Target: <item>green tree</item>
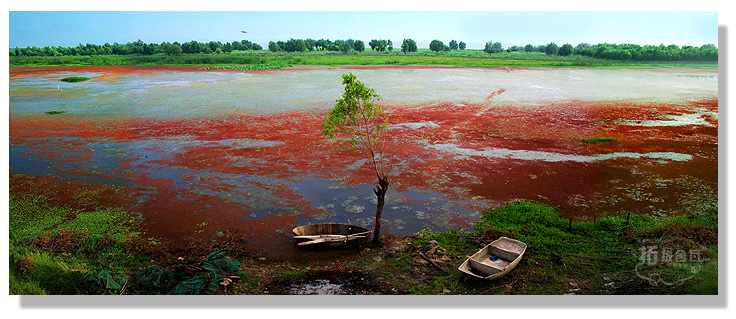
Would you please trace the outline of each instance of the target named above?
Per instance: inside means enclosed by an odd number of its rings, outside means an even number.
[[[178,55],[182,53],[182,49],[180,45],[176,42],[172,44],[172,43],[165,42],[161,44],[161,48],[164,53],[168,55]]]
[[[379,243],[381,222],[385,196],[389,186],[389,181],[384,172],[382,132],[387,128],[387,121],[383,116],[383,108],[375,102],[380,101],[380,96],[371,88],[366,87],[362,82],[358,81],[355,75],[349,73],[342,75],[342,83],[345,87],[344,92],[337,101],[333,109],[326,115],[322,124],[322,134],[333,143],[338,143],[338,146],[347,151],[357,150],[363,153],[370,162],[378,180],[374,193],[377,198],[377,203],[373,243]]]
[[[457,50],[458,48],[458,42],[454,39],[449,42],[449,45],[448,45],[451,50]]]
[[[340,51],[345,54],[349,53],[352,49],[350,42],[346,41],[340,41],[338,46],[339,50]]]
[[[417,52],[417,45],[415,40],[411,39],[404,39],[401,46],[401,51],[406,54],[408,52]]]
[[[458,46],[459,48],[459,50],[465,50],[466,48],[466,43],[462,41],[460,41]]]
[[[268,43],[268,47],[269,51],[273,52],[277,52],[282,50],[281,49],[277,43],[273,41],[271,41]]]
[[[573,48],[571,44],[563,44],[558,51],[558,55],[563,56],[568,56],[572,54],[573,52]]]
[[[355,40],[353,43],[353,49],[358,52],[363,52],[365,49],[365,45],[363,41],[361,40]]]
[[[499,42],[495,42],[489,41],[485,43],[484,52],[485,52],[489,54],[496,53],[504,51],[503,50],[502,44]]]
[[[443,42],[439,40],[435,39],[436,40],[432,40],[429,45],[429,49],[436,52],[443,50],[444,46],[445,46]]]
[[[558,52],[558,45],[553,42],[551,43],[549,43],[545,48],[544,52],[548,55],[556,55]]]

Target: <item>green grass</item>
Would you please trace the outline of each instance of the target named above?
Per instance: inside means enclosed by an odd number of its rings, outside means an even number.
[[[457,284],[463,277],[456,270],[433,279],[440,285],[428,287],[418,284],[409,286],[410,293],[427,294],[437,294],[452,286],[454,293],[481,293],[563,294],[567,292],[568,287],[559,283],[572,279],[594,287],[592,294],[603,290],[604,285],[622,276],[627,281],[616,288],[614,293],[639,294],[716,294],[718,285],[717,268],[717,212],[717,205],[686,216],[659,218],[635,214],[628,216],[611,216],[593,220],[572,222],[564,217],[558,209],[538,202],[519,201],[485,212],[480,220],[473,224],[474,231],[469,233],[423,231],[417,234],[418,240],[412,244],[420,247],[434,240],[454,256],[469,256],[484,245],[501,236],[507,236],[524,242],[529,246],[521,265],[512,274],[499,280],[491,287],[513,283],[515,279],[524,280],[523,291],[506,292],[501,289],[490,289],[478,280],[467,280],[465,284]],[[634,273],[641,256],[640,247],[654,244],[664,247],[688,247],[675,245],[692,245],[696,248],[708,246],[709,261],[704,262],[701,270],[690,280],[681,285],[664,285],[654,286]],[[691,263],[657,266],[663,278],[683,278],[689,276],[683,269],[688,270],[695,264]]]
[[[80,77],[74,76],[76,77],[68,77],[60,80],[66,82],[71,83],[81,82],[86,81],[91,79],[87,77]]]
[[[119,208],[105,208],[89,211],[85,211],[49,205],[45,196],[15,195],[11,191],[9,207],[9,250],[14,262],[22,258],[30,258],[33,265],[31,270],[22,270],[12,265],[10,271],[10,294],[76,294],[85,292],[79,288],[82,272],[92,269],[133,269],[144,264],[149,258],[130,254],[126,242],[139,236],[136,219],[137,216]]]

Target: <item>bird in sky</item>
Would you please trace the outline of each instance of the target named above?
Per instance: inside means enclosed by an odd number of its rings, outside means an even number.
[[[241,33],[247,33],[247,31],[241,31]]]

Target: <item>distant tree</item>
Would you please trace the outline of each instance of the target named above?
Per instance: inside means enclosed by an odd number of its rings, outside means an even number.
[[[378,40],[376,39],[372,39],[368,44],[371,49],[372,50],[376,50],[376,48],[378,44]]]
[[[164,42],[161,44],[161,48],[164,53],[171,56],[172,55],[178,55],[182,53],[182,49],[180,45],[179,44],[175,42],[175,43]]]
[[[466,43],[462,41],[460,41],[458,46],[460,50],[465,50],[466,48]]]
[[[229,53],[233,51],[233,47],[231,43],[225,43],[222,47],[222,52],[227,53]]]
[[[359,150],[369,162],[378,179],[377,185],[373,191],[377,198],[373,243],[379,243],[381,234],[381,222],[385,196],[389,186],[389,181],[384,171],[383,150],[384,145],[382,132],[387,128],[387,121],[383,115],[383,109],[377,102],[381,98],[373,89],[365,86],[362,82],[358,81],[355,75],[350,73],[342,75],[342,83],[345,87],[344,92],[336,102],[335,106],[325,117],[322,124],[322,135],[332,142],[338,142],[340,147],[348,151]]]
[[[277,52],[282,50],[281,49],[277,43],[273,41],[269,41],[268,46],[269,51],[273,52]]]
[[[210,41],[208,44],[210,51],[214,52],[219,48],[222,46],[222,45],[223,44],[218,41]]]
[[[495,42],[489,41],[485,43],[484,52],[488,53],[489,54],[501,52],[503,51],[503,48],[500,42]]]
[[[387,47],[388,44],[386,40],[381,39],[376,41],[376,51],[381,52],[385,51]]]
[[[436,52],[442,51],[444,47],[444,43],[442,41],[435,39],[436,40],[432,40],[429,45],[429,49]]]
[[[408,52],[415,52],[417,51],[417,47],[416,42],[412,39],[404,39],[401,46],[401,51],[406,54]]]
[[[449,46],[450,50],[457,50],[458,48],[458,42],[454,39],[449,42]]]
[[[385,41],[387,41],[387,48],[390,53],[393,49],[393,44],[391,40],[390,39]]]
[[[556,55],[558,51],[558,45],[553,42],[551,43],[550,43],[545,47],[544,52],[548,55]]]
[[[361,40],[355,40],[353,43],[353,49],[358,52],[363,52],[365,49],[365,45],[363,41]]]
[[[524,47],[524,51],[527,52],[533,52],[534,50],[534,46],[530,44],[528,44]]]
[[[315,45],[316,41],[314,39],[308,38],[304,41],[307,50],[312,51],[315,49]]]
[[[286,51],[287,52],[305,52],[307,49],[305,42],[301,39],[294,39],[292,38],[287,41],[286,41],[284,46],[280,46],[282,50]]]
[[[563,56],[568,56],[572,54],[573,52],[573,48],[571,44],[563,44],[558,51],[558,55]]]
[[[352,49],[352,48],[349,42],[347,41],[340,41],[338,45],[339,51],[340,51],[344,54],[345,54],[349,53]]]

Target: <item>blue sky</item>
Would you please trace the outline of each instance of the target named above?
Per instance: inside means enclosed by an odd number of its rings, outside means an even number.
[[[718,13],[714,11],[645,12],[569,11],[506,11],[502,12],[480,11],[475,12],[461,11],[286,11],[225,12],[219,11],[11,11],[9,13],[9,47],[44,46],[75,46],[80,43],[125,43],[140,39],[147,43],[169,41],[185,42],[190,40],[231,42],[235,40],[247,39],[267,47],[267,42],[297,38],[359,39],[367,42],[373,39],[390,39],[398,46],[404,38],[411,38],[417,41],[420,47],[426,47],[431,40],[439,39],[446,43],[453,39],[466,42],[469,48],[482,48],[485,41],[501,42],[504,47],[515,45],[557,43],[615,43],[701,45],[709,43],[718,44]]]

